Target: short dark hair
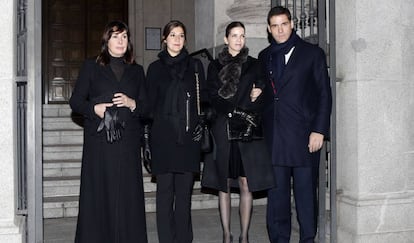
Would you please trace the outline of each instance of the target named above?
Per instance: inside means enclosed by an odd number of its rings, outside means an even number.
[[[127,36],[128,38],[128,42],[127,49],[124,55],[124,59],[125,63],[131,64],[135,62],[133,54],[133,46],[130,40],[130,32],[128,27],[124,22],[117,20],[108,23],[105,27],[102,35],[101,44],[101,51],[96,60],[96,62],[100,64],[101,65],[105,65],[109,64],[110,60],[110,56],[108,48],[108,42],[111,37],[113,33],[119,33],[125,31],[126,31]]]
[[[185,25],[181,22],[177,20],[171,20],[164,26],[163,31],[162,41],[166,40],[168,36],[172,30],[173,29],[177,27],[181,27],[183,29],[184,33],[184,40],[186,40],[186,29]]]
[[[230,23],[229,23],[226,28],[225,33],[225,37],[228,37],[231,31],[231,29],[235,28],[236,27],[242,27],[245,31],[245,27],[243,23],[238,21],[234,21]]]
[[[273,16],[282,15],[286,15],[289,21],[293,20],[292,19],[291,14],[288,8],[286,8],[282,6],[277,6],[272,8],[271,8],[269,12],[268,13],[267,21],[269,26],[270,24],[270,20]]]

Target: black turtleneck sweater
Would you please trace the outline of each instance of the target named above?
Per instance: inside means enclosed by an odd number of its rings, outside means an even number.
[[[110,60],[110,64],[109,64],[116,77],[118,81],[120,81],[124,72],[125,68],[127,65],[124,61],[123,57],[112,57],[111,55]]]

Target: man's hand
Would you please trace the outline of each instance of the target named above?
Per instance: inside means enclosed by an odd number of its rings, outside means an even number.
[[[309,137],[309,142],[308,146],[310,154],[311,153],[316,152],[322,148],[324,137],[324,135],[316,132],[312,132]]]

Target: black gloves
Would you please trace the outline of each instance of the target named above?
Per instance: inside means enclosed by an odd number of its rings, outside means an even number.
[[[142,160],[144,167],[148,173],[152,174],[151,161],[152,157],[151,153],[150,140],[150,129],[149,125],[144,125],[143,139],[142,152]]]
[[[259,126],[257,124],[256,117],[253,113],[249,113],[245,111],[240,110],[236,108],[233,112],[233,116],[238,117],[246,122],[251,125],[255,127]]]
[[[121,129],[124,129],[125,125],[125,123],[121,121],[120,120],[118,114],[118,109],[115,107],[107,107],[105,113],[104,112],[104,117],[101,121],[97,129],[98,133],[102,131],[105,127],[107,142],[112,143],[121,139]]]
[[[201,105],[203,113],[202,111],[199,117],[198,123],[194,129],[193,134],[193,141],[198,141],[202,138],[204,129],[208,129],[210,124],[216,117],[216,113],[215,109],[211,107],[208,103],[204,102]]]
[[[198,123],[194,129],[193,134],[193,141],[200,141],[201,138],[203,134],[203,129],[204,131],[205,126],[207,126],[207,122],[206,121],[204,113],[203,115],[202,113],[199,117]]]
[[[245,124],[240,127],[244,128],[239,131],[240,132],[241,140],[244,142],[248,142],[252,140],[253,138],[253,130],[259,126],[259,122],[257,117],[255,114],[235,108],[232,114],[232,119],[237,119],[239,123]]]

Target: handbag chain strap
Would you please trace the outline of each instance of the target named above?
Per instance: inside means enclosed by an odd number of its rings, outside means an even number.
[[[195,65],[195,72],[196,88],[196,97],[197,107],[197,111],[198,115],[201,115],[200,98],[200,88],[199,79],[198,66],[196,62]]]

